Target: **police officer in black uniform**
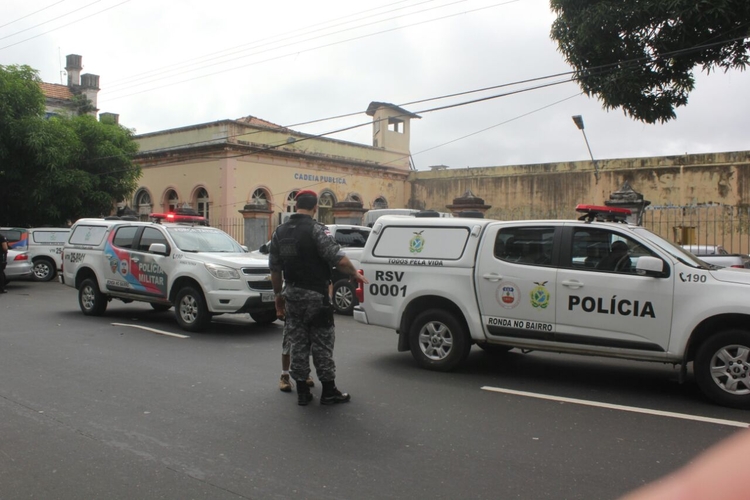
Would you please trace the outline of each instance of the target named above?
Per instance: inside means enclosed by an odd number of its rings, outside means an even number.
[[[335,382],[336,373],[333,352],[335,336],[332,305],[328,293],[333,266],[353,280],[364,283],[369,283],[356,269],[332,237],[326,226],[313,220],[318,200],[316,192],[304,189],[295,196],[297,212],[276,229],[272,238],[269,254],[272,284],[276,299],[277,317],[285,319],[284,329],[291,342],[291,361],[290,374],[296,383],[299,405],[305,406],[314,398],[306,381],[310,373],[310,353],[312,355],[317,375],[322,384],[321,404],[326,405],[349,402],[351,395],[338,391]]]

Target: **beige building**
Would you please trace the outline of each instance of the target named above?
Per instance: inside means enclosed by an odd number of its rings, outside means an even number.
[[[409,197],[407,178],[412,169],[409,151],[410,120],[419,116],[391,104],[372,102],[366,112],[373,117],[373,145],[369,146],[300,133],[251,116],[235,120],[225,120],[136,136],[140,149],[135,161],[142,167],[143,174],[130,206],[144,219],[153,212],[163,212],[186,206],[194,209],[209,219],[212,226],[220,227],[251,248],[259,246],[269,238],[273,229],[295,210],[294,197],[299,190],[312,189],[319,193],[319,220],[326,223],[360,223],[362,212],[373,208],[404,207]]]

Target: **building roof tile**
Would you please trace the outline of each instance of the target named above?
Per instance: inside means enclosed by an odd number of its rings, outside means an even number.
[[[70,100],[75,95],[71,92],[70,88],[64,85],[47,83],[45,82],[40,82],[39,85],[46,98]]]

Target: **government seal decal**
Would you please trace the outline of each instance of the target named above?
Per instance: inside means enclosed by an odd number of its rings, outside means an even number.
[[[547,281],[542,282],[533,282],[537,286],[531,290],[530,295],[531,301],[531,305],[536,308],[546,309],[549,304],[550,296],[548,291],[545,286]]]
[[[424,248],[425,240],[421,235],[424,230],[423,231],[415,232],[414,233],[415,236],[411,239],[409,245],[409,249],[411,253],[420,253]]]
[[[515,307],[519,304],[521,292],[519,288],[515,283],[509,282],[501,282],[496,292],[496,299],[499,305],[505,308],[510,309]]]

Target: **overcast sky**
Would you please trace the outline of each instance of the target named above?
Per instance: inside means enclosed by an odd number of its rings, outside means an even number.
[[[563,77],[415,104],[408,103],[571,71],[548,34],[554,18],[547,0],[373,0],[366,2],[323,0],[276,0],[272,2],[216,0],[4,0],[0,28],[0,65],[25,64],[37,69],[44,82],[64,83],[65,54],[83,55],[83,72],[100,75],[99,111],[120,114],[120,124],[144,133],[251,115],[285,126],[353,113],[351,117],[291,127],[305,133],[325,133],[361,123],[368,125],[329,137],[370,145],[372,128],[364,112],[371,101],[391,102],[423,116],[412,122],[411,147],[414,165],[421,170],[437,164],[458,168],[585,160],[590,158],[583,136],[570,116],[582,115],[593,156],[600,159],[750,150],[750,74],[736,71],[706,75],[696,69],[697,85],[686,107],[677,109],[677,119],[665,125],[647,125],[628,118],[619,110],[605,112],[597,100],[583,96],[575,83],[564,83],[440,111],[424,112],[432,108],[561,81]]]

